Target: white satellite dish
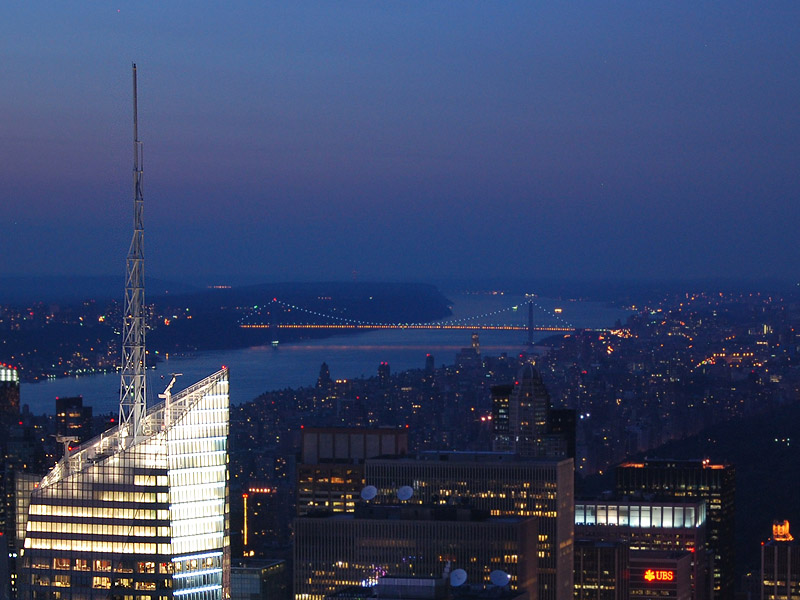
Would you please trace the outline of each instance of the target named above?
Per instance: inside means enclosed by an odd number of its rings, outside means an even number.
[[[398,499],[402,501],[409,500],[413,495],[413,488],[407,485],[399,488],[396,493]]]
[[[490,574],[490,580],[492,584],[499,587],[503,587],[507,586],[510,582],[511,578],[509,574],[501,570],[493,570]]]
[[[377,487],[369,485],[362,489],[360,495],[363,500],[367,501],[371,500],[375,498],[377,494]]]
[[[467,580],[467,572],[463,569],[455,569],[450,575],[450,585],[453,587],[458,587],[464,584]]]

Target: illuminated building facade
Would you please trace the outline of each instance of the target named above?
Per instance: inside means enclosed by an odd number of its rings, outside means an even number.
[[[629,591],[630,597],[639,600],[691,600],[691,553],[687,552],[645,551],[641,552],[631,551],[629,562]]]
[[[624,544],[632,551],[674,551],[689,552],[691,559],[692,599],[697,600],[708,600],[710,595],[709,582],[709,556],[706,550],[706,505],[704,500],[681,502],[605,498],[607,499],[575,501],[575,539]]]
[[[408,430],[385,428],[303,428],[301,463],[297,468],[298,477],[297,488],[297,515],[302,516],[316,510],[339,512],[352,512],[361,490],[364,486],[364,460],[374,457],[404,455],[408,453]]]
[[[713,555],[713,599],[718,600],[732,600],[734,592],[735,545],[734,528],[735,506],[735,471],[733,466],[724,464],[714,464],[707,460],[646,459],[645,461],[624,463],[616,468],[616,492],[621,495],[652,494],[658,497],[680,500],[705,499],[707,514],[707,547]]]
[[[19,414],[20,398],[20,382],[18,372],[16,368],[0,362],[0,415],[9,415],[14,416]]]
[[[354,514],[342,514],[325,517],[300,517],[295,520],[294,593],[295,600],[320,600],[345,586],[373,586],[382,576],[441,578],[449,565],[454,569],[465,569],[469,584],[487,584],[491,571],[500,570],[510,575],[510,589],[530,592],[530,597],[535,597],[537,570],[536,519],[487,517],[486,512],[460,507],[405,505],[401,506],[360,506]]]
[[[365,462],[365,482],[378,488],[376,502],[396,502],[396,491],[399,486],[410,486],[414,492],[408,503],[428,504],[467,503],[475,508],[488,511],[494,517],[538,517],[538,599],[567,600],[572,598],[573,590],[574,469],[572,459],[530,459],[507,453],[481,452],[424,452],[414,459],[370,459]]]
[[[789,529],[789,521],[775,521],[773,525],[773,534],[769,541],[762,543],[761,554],[761,600],[800,600],[800,547],[794,541]]]
[[[165,394],[165,401],[149,409],[140,424],[140,436],[132,436],[132,426],[115,427],[74,450],[57,464],[30,495],[22,554],[19,587],[23,599],[79,600],[114,598],[130,600],[220,600],[229,594],[229,507],[227,473],[227,443],[229,424],[228,370],[224,369],[177,394]]]

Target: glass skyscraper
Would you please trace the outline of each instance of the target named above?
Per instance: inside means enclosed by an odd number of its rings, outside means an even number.
[[[84,444],[60,461],[33,491],[28,508],[22,554],[19,586],[22,599],[83,600],[113,598],[123,600],[221,600],[229,595],[229,504],[227,475],[229,416],[228,371],[224,369],[173,396],[164,393],[164,401],[147,410],[139,436],[133,439],[130,425],[114,428]]]

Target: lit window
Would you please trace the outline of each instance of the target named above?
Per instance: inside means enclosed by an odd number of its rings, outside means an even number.
[[[111,560],[98,559],[94,561],[94,570],[100,572],[111,572]],[[94,578],[97,579],[99,578]]]
[[[137,572],[142,573],[155,573],[155,562],[138,562],[137,565]]]

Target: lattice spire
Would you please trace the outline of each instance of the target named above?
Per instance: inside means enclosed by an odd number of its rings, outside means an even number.
[[[143,202],[142,187],[143,161],[142,144],[138,138],[137,89],[137,74],[136,65],[132,64],[133,82],[133,155],[134,227],[132,240],[126,261],[126,281],[122,337],[123,341],[119,420],[121,430],[127,430],[129,442],[141,436],[146,408],[145,343],[144,265],[143,248]]]

